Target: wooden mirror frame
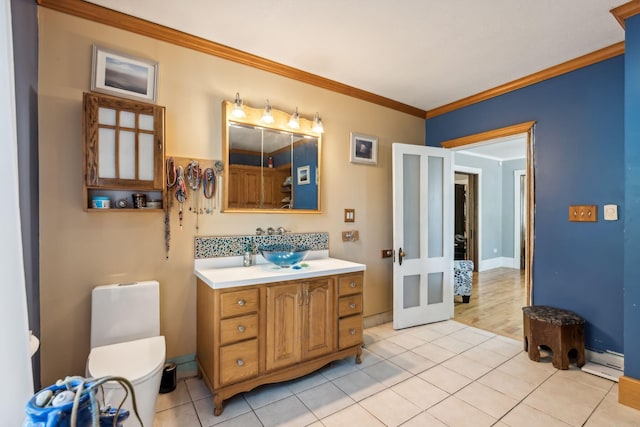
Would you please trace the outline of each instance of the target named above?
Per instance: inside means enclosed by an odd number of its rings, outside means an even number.
[[[321,196],[322,146],[322,134],[312,131],[313,121],[299,117],[300,128],[292,129],[287,125],[291,114],[271,108],[274,121],[271,125],[262,122],[263,108],[254,108],[243,105],[245,117],[239,118],[232,115],[235,103],[228,101],[222,101],[222,157],[225,164],[223,176],[222,212],[229,213],[274,213],[299,214],[322,213],[320,204]],[[229,157],[230,153],[229,126],[233,123],[261,128],[278,132],[286,132],[292,134],[317,138],[317,171],[314,171],[317,175],[315,180],[317,184],[317,209],[302,209],[262,208],[247,208],[229,207],[230,173],[230,166]],[[291,179],[295,181],[297,177],[292,163],[291,170]]]

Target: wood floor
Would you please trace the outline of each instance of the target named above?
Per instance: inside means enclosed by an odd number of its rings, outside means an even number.
[[[478,273],[473,273],[472,292],[469,304],[462,303],[461,296],[454,296],[454,320],[472,326],[494,333],[522,341],[522,307],[526,305],[526,301],[524,281],[524,271],[510,268],[498,268]]]

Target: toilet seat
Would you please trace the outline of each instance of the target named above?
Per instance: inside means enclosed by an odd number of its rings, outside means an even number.
[[[143,382],[163,368],[165,360],[165,339],[163,335],[154,337],[96,347],[91,350],[87,364],[87,370],[90,377],[97,378],[108,376],[120,376],[125,378],[135,385]]]

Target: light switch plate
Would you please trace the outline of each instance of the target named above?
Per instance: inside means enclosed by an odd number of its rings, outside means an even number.
[[[597,222],[597,205],[570,205],[569,208],[569,222]]]
[[[608,204],[610,205],[604,205],[604,219],[609,221],[613,221],[618,220],[618,218],[617,205],[613,204]]]
[[[355,209],[344,209],[344,222],[355,222]]]

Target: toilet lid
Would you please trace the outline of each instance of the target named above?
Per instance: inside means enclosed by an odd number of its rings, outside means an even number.
[[[149,338],[97,347],[93,348],[90,353],[87,365],[88,374],[95,379],[106,376],[119,376],[127,378],[131,383],[138,383],[144,380],[162,367],[165,361],[165,339],[163,335]]]

